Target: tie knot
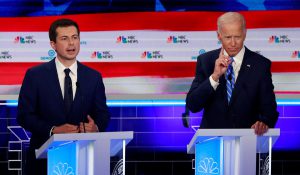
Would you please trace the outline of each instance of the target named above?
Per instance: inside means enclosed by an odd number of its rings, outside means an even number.
[[[69,68],[65,68],[67,69],[64,69],[64,71],[67,77],[68,75],[69,77],[69,74],[71,70]]]
[[[231,63],[230,64],[231,66],[234,61],[234,58],[232,57],[230,57]]]

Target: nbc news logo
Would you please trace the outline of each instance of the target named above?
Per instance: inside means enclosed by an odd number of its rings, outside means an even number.
[[[169,36],[167,39],[167,43],[171,43],[178,44],[178,43],[183,44],[188,44],[189,42],[189,41],[186,37],[185,35],[181,35],[179,36]]]
[[[99,51],[94,51],[91,56],[91,58],[104,59],[113,59],[113,55],[109,52],[111,51],[101,51],[103,52]]]
[[[33,39],[33,36],[24,36],[26,37],[21,36],[17,36],[16,38],[15,36],[14,43],[18,44],[16,43],[25,44],[36,44],[36,40]]]
[[[163,55],[159,52],[161,51],[151,51],[153,52],[149,51],[144,51],[141,56],[142,59],[163,59]]]
[[[9,51],[4,51],[0,52],[0,60],[3,60],[12,59],[12,55],[9,54]]]
[[[270,37],[269,38],[269,43],[277,43],[275,44],[284,43],[291,43],[291,41],[288,37],[288,35],[282,35],[278,36],[274,35]]]
[[[300,51],[294,51],[293,53],[292,51],[292,56],[290,57],[295,58],[296,58],[300,59]]]
[[[134,37],[136,36],[131,35],[133,36],[126,36],[128,37],[122,36],[118,36],[117,39],[116,43],[131,44],[137,44],[138,42],[138,40]]]

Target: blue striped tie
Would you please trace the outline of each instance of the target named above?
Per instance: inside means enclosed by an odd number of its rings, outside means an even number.
[[[229,58],[232,60],[232,61],[230,65],[229,65],[227,70],[226,73],[226,82],[227,92],[227,96],[228,104],[229,104],[232,94],[233,88],[234,90],[235,77],[233,69],[232,62],[234,61],[232,57]]]

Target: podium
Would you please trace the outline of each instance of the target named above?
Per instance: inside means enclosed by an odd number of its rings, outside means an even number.
[[[219,175],[255,175],[256,173],[260,175],[271,175],[271,171],[272,147],[276,141],[280,134],[280,129],[269,129],[264,135],[258,136],[255,134],[254,129],[198,129],[190,142],[187,146],[187,154],[195,154],[195,175],[206,175],[210,174]],[[257,156],[258,154],[258,162],[256,162]],[[256,166],[258,166],[258,170],[256,170]]]
[[[122,154],[122,159],[121,166],[119,166],[119,172],[123,172],[123,175],[125,175],[125,148],[128,143],[133,139],[133,131],[129,131],[125,132],[112,132],[90,133],[55,134],[50,137],[36,152],[36,158],[47,158],[48,175],[57,174],[87,175],[110,175],[110,157],[118,154]]]

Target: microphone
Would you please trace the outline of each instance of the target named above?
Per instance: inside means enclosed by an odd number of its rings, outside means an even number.
[[[189,110],[187,106],[185,106],[185,111],[186,112],[182,113],[182,118],[183,126],[187,128],[191,127],[190,126],[190,121],[189,114],[190,114]]]
[[[86,133],[85,126],[85,119],[84,112],[83,107],[84,109],[83,105],[84,105],[83,97],[81,91],[79,82],[77,80],[76,85],[77,89],[80,99],[80,105],[82,109],[81,116],[82,114],[81,118],[82,116],[82,120],[81,120],[83,124],[84,133]]]

